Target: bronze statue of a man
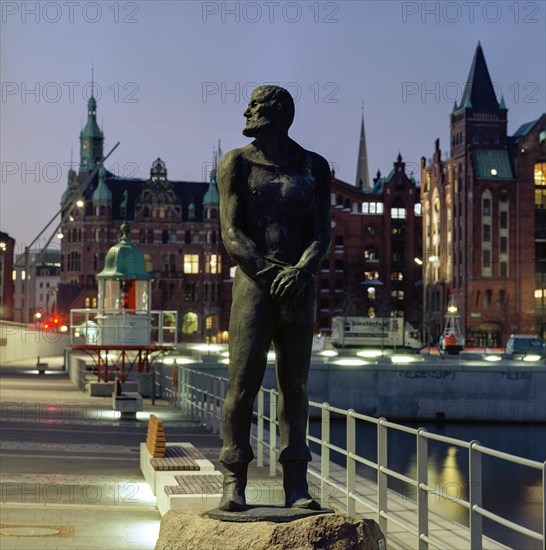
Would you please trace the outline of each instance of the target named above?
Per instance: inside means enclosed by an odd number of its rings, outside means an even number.
[[[255,138],[248,146],[230,151],[224,156],[218,169],[221,226],[224,245],[238,266],[235,277],[229,332],[229,381],[223,416],[223,447],[219,456],[224,468],[224,484],[220,510],[239,511],[246,509],[245,493],[248,464],[254,457],[250,442],[250,434],[253,404],[263,379],[270,345],[274,344],[279,395],[278,410],[281,442],[279,460],[282,464],[286,506],[317,510],[321,507],[309,494],[307,480],[307,464],[312,458],[306,442],[306,427],[308,415],[307,383],[316,311],[314,276],[328,253],[331,239],[330,204],[331,173],[327,161],[319,155],[304,149],[287,135],[294,116],[294,102],[287,90],[276,86],[260,86],[254,90],[244,115],[247,120],[243,135]]]

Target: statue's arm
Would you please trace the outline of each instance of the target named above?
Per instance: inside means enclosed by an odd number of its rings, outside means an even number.
[[[312,171],[314,175],[316,183],[316,188],[312,206],[313,226],[313,235],[312,240],[301,256],[295,267],[303,270],[312,275],[318,271],[324,259],[329,253],[331,242],[331,227],[330,212],[331,202],[330,191],[332,178],[329,165],[326,160],[318,155],[313,154],[312,160],[313,165]]]
[[[309,281],[319,269],[330,248],[331,238],[330,203],[331,171],[325,159],[317,155],[312,154],[312,172],[314,176],[316,185],[312,206],[312,234],[311,241],[294,267],[284,268],[276,277],[271,286],[271,293],[274,298],[283,301],[291,301],[296,299],[303,291]]]
[[[245,182],[244,158],[236,151],[230,151],[222,159],[217,172],[217,179],[220,198],[220,219],[223,243],[228,253],[246,275],[268,291],[273,281],[281,268],[267,261],[259,251],[254,241],[245,231],[245,215],[243,205],[242,189]]]

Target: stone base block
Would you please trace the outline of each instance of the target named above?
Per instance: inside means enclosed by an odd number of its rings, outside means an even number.
[[[150,461],[152,457],[146,446],[146,442],[140,442],[140,469],[153,494],[157,497],[166,485],[175,485],[174,476],[183,473],[191,473],[185,470],[156,471],[151,465]],[[196,474],[209,473],[214,472],[214,464],[207,459],[194,459],[199,469],[192,472]],[[167,442],[165,446],[178,446],[182,447],[187,446],[194,446],[190,443],[186,442]]]
[[[177,494],[176,489],[180,487],[179,481],[173,478],[173,483],[168,486],[162,486],[157,493],[157,506],[159,511],[162,516],[166,514],[169,510],[199,510],[217,507],[219,505],[222,493],[221,488],[223,476],[220,472],[213,472],[204,474],[198,472],[178,472],[175,474],[184,480],[185,490]]]
[[[317,549],[340,550],[386,550],[385,538],[374,520],[362,520],[339,514],[331,514],[317,515],[287,523],[258,522],[244,523],[225,522],[209,518],[206,511],[171,511],[162,518],[159,537],[154,550],[187,550],[191,549],[208,550],[313,550]]]

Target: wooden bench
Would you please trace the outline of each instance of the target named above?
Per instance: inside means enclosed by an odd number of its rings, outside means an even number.
[[[162,458],[165,456],[166,442],[164,427],[162,422],[156,416],[152,414],[149,418],[147,431],[146,446],[152,457],[157,458]]]
[[[162,516],[169,510],[182,510],[206,508],[214,508],[219,505],[222,493],[223,475],[218,471],[206,474],[188,475],[175,475],[174,480],[177,484],[169,485],[165,485],[162,490],[157,493],[157,504],[159,511]]]
[[[183,472],[187,474],[200,474],[214,472],[214,465],[197,449],[190,443],[185,442],[167,443],[163,423],[155,415],[151,415],[149,421],[146,442],[140,443],[140,468],[154,495],[158,493],[165,485],[176,485],[175,475]]]

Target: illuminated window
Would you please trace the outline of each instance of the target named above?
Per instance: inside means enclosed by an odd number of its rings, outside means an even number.
[[[535,205],[542,208],[546,207],[546,162],[543,162],[535,164],[534,169],[535,197]]]
[[[414,206],[414,212],[416,216],[421,216],[422,214],[422,207],[421,203],[416,203]]]
[[[198,315],[193,312],[188,312],[183,315],[182,321],[182,330],[183,334],[194,334],[198,332]]]
[[[394,219],[405,219],[406,217],[406,212],[405,208],[391,208],[391,218]]]
[[[375,202],[366,202],[362,203],[362,213],[365,214],[382,214],[383,212],[383,203]]]
[[[365,280],[375,280],[379,279],[379,275],[378,271],[366,271],[365,273],[364,271],[364,276]]]
[[[375,301],[376,297],[376,289],[372,287],[368,287],[367,292],[369,301]]]
[[[199,254],[184,254],[184,274],[199,274]]]
[[[145,267],[146,271],[150,272],[153,271],[153,264],[152,255],[148,253],[144,253]]]
[[[217,274],[221,273],[221,256],[217,254],[207,254],[205,260],[205,267],[206,273]]]
[[[377,260],[377,251],[375,247],[367,247],[364,252],[364,259],[369,260],[373,261]]]
[[[217,330],[218,320],[216,316],[212,315],[206,317],[205,324],[206,330],[212,332],[216,332]]]

